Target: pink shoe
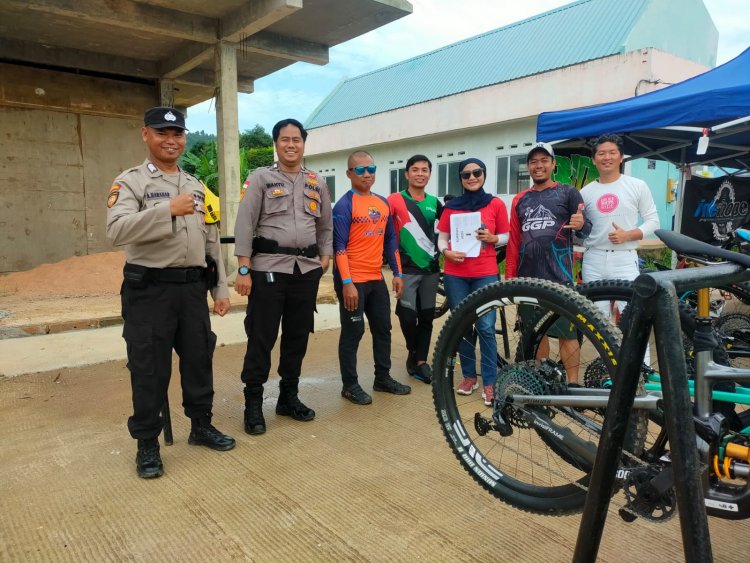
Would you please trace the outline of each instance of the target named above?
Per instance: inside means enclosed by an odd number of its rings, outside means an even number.
[[[456,394],[467,395],[471,395],[475,389],[477,389],[479,385],[476,377],[470,378],[464,377],[463,380],[456,390]]]
[[[484,401],[485,406],[491,406],[494,399],[494,385],[485,385],[483,388],[482,397]]]

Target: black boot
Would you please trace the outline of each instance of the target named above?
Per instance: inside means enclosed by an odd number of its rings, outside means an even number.
[[[156,437],[151,439],[138,439],[138,448],[136,458],[136,467],[138,476],[145,479],[157,478],[163,475],[163,465],[160,456],[160,446]]]
[[[276,407],[276,414],[284,416],[289,416],[295,420],[300,421],[312,421],[315,417],[315,411],[302,403],[298,397],[298,380],[288,381],[282,380],[280,383],[280,393]]]
[[[218,451],[225,451],[230,450],[235,447],[235,440],[231,437],[223,434],[211,424],[211,414],[192,419],[192,428],[188,440],[189,445],[203,445]]]
[[[263,400],[263,390],[262,386],[256,387],[248,387],[246,386],[244,390],[245,400],[245,407],[244,420],[245,432],[252,435],[258,435],[266,432],[266,425],[262,410]]]

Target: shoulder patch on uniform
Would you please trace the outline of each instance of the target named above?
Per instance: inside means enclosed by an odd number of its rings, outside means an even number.
[[[113,207],[113,206],[117,201],[118,200],[120,191],[119,190],[119,186],[115,186],[118,188],[117,190],[114,189],[110,191],[107,201],[107,207],[109,208]]]

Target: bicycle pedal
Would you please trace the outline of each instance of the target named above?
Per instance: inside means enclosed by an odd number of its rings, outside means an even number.
[[[636,515],[629,511],[624,508],[620,508],[618,511],[619,516],[621,517],[624,522],[630,523],[634,522],[638,517]]]

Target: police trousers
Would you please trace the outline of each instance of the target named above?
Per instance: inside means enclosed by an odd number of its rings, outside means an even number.
[[[295,265],[295,272],[291,274],[250,271],[252,285],[244,324],[248,340],[241,378],[247,387],[256,389],[267,382],[271,367],[271,352],[275,344],[281,326],[280,356],[278,373],[283,382],[289,383],[288,389],[295,391],[301,372],[302,362],[306,353],[309,336],[314,327],[314,315],[319,284],[323,271],[321,267],[302,274]]]
[[[160,411],[166,397],[171,375],[173,348],[178,356],[185,415],[192,419],[211,414],[213,397],[213,382],[212,361],[217,337],[211,330],[206,295],[206,281],[201,279],[184,283],[149,281],[140,288],[124,281],[121,291],[122,315],[124,321],[123,336],[127,345],[128,365],[131,375],[133,414],[128,420],[128,428],[132,437],[138,439],[150,439],[158,436],[163,426]]]

